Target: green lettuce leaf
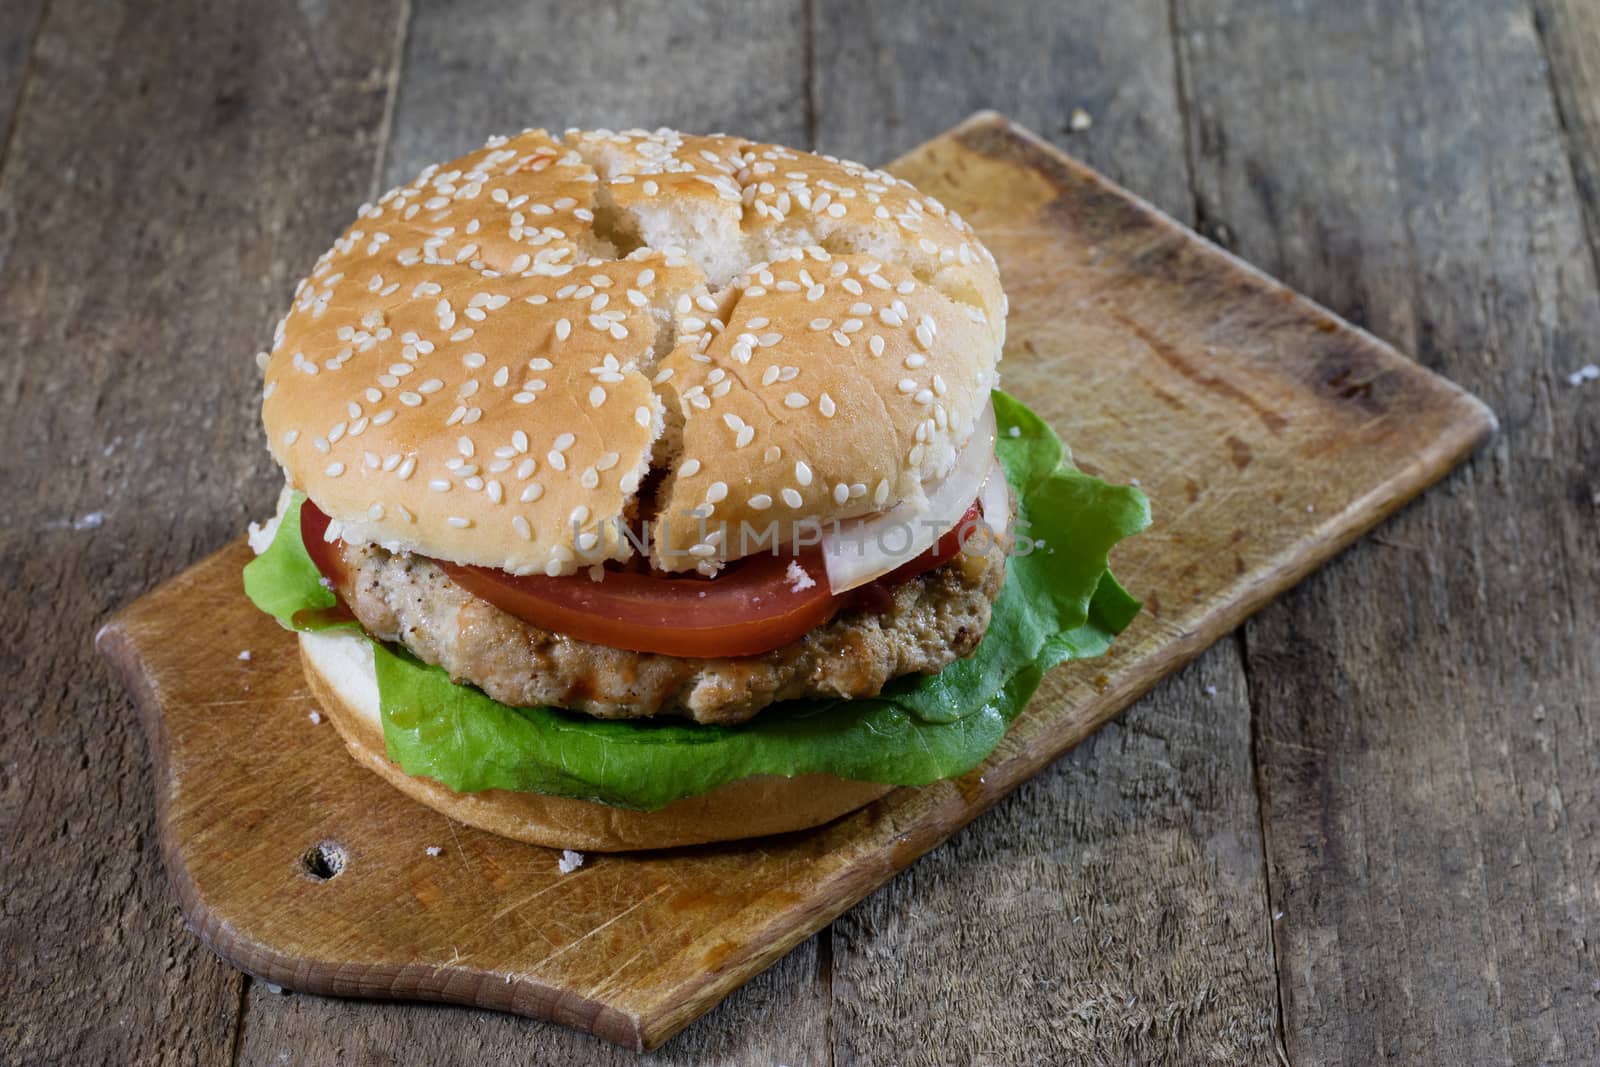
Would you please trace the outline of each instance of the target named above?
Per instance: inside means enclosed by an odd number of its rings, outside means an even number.
[[[873,699],[792,700],[764,710],[750,722],[732,728],[675,721],[608,721],[554,708],[509,708],[399,649],[373,642],[387,752],[407,773],[436,779],[457,792],[506,789],[580,798],[647,811],[747,776],[819,773],[897,785],[921,785],[966,772],[993,750],[1049,669],[1065,660],[1101,655],[1141,607],[1110,575],[1106,558],[1113,545],[1149,525],[1148,502],[1139,490],[1104,483],[1073,468],[1053,430],[1018,401],[996,391],[1000,459],[1017,494],[1019,542],[986,635],[975,652],[936,675],[902,677]],[[297,496],[268,551],[245,567],[245,590],[259,607],[290,628],[321,628],[333,600],[300,541]]]

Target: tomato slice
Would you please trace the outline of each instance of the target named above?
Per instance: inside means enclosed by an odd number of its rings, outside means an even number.
[[[598,582],[582,572],[574,576],[512,575],[498,569],[433,561],[467,591],[540,628],[608,647],[693,658],[756,655],[791,644],[857,601],[854,592],[836,596],[829,591],[821,550],[813,546],[798,555],[761,553],[733,562],[714,578],[607,570]],[[329,518],[307,499],[302,508],[301,527],[306,550],[322,574],[338,587],[346,578],[338,543],[325,540]],[[979,514],[976,502],[959,523],[928,551],[875,582],[879,593],[945,562],[961,550],[963,529]],[[799,565],[811,582],[807,588],[790,573],[791,564]]]
[[[763,653],[793,642],[834,616],[849,600],[831,595],[819,551],[798,556],[764,554],[735,561],[714,579],[607,571],[599,582],[582,573],[571,577],[514,576],[495,569],[438,562],[466,590],[541,628],[610,647],[688,657],[742,656]],[[788,574],[792,562],[803,568],[813,584],[802,590]]]

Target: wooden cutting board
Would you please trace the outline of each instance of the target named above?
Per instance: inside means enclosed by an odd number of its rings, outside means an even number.
[[[1055,424],[1086,471],[1140,483],[1153,500],[1155,528],[1116,550],[1115,569],[1148,607],[1106,658],[1056,669],[990,760],[963,779],[894,794],[826,828],[764,841],[659,854],[593,856],[575,873],[559,873],[556,853],[467,829],[413,803],[350,761],[330,724],[314,725],[293,638],[244,599],[238,575],[249,554],[242,540],[196,565],[112,618],[97,641],[132,691],[150,737],[164,858],[187,919],[209,947],[250,974],[296,990],[347,996],[441,1000],[553,1019],[637,1049],[653,1048],[1015,788],[1118,711],[1455,465],[1494,429],[1494,417],[1481,402],[1252,269],[1002,118],[987,113],[926,144],[890,167],[968,218],[998,258],[1012,304],[1003,384]]]

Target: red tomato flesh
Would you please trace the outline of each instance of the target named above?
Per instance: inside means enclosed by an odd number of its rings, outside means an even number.
[[[451,578],[469,592],[536,627],[607,647],[693,658],[755,655],[786,646],[858,602],[859,589],[835,597],[829,589],[821,550],[811,546],[797,555],[761,553],[732,562],[714,578],[607,570],[598,582],[583,572],[571,576],[513,575],[497,569],[435,561]],[[962,549],[962,533],[979,513],[975,502],[958,524],[926,552],[874,582],[866,603],[880,603],[885,590],[947,561]],[[345,585],[340,543],[325,540],[330,519],[307,499],[301,510],[301,532],[308,554],[323,575],[337,587]],[[813,584],[803,590],[789,572],[791,562],[799,565]]]

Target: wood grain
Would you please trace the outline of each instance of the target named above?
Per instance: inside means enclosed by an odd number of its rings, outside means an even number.
[[[599,128],[670,127],[705,132],[722,131],[798,145],[806,140],[807,71],[802,43],[803,0],[715,0],[709,3],[525,3],[520,0],[467,1],[419,5],[411,29],[387,174],[389,185],[409,180],[426,165],[478,147],[489,132],[513,132],[530,126]]]
[[[1118,565],[1150,607],[1107,658],[1054,671],[992,758],[964,779],[891,796],[820,831],[736,846],[598,858],[573,875],[558,874],[554,854],[463,829],[414,805],[344,760],[331,731],[311,732],[304,686],[293,674],[294,641],[251,608],[229,581],[247,556],[237,544],[150,594],[107,626],[99,642],[131,683],[152,734],[163,841],[178,893],[202,938],[247,969],[280,984],[343,995],[443,999],[552,1018],[636,1048],[653,1047],[1032,775],[1134,698],[1449,468],[1489,432],[1493,418],[1476,400],[1205,244],[1092,173],[995,117],[980,117],[896,163],[895,169],[969,217],[996,253],[1013,299],[1008,384],[1077,441],[1080,466],[1118,478],[1139,470],[1163,524],[1118,552]],[[309,879],[299,860],[320,841],[337,842],[347,861],[335,878]],[[425,856],[429,844],[449,849],[453,863]]]
[[[1446,3],[1286,5],[1251,1],[1180,5],[1180,45],[1195,112],[1196,176],[1206,215],[1243,255],[1403,345],[1491,401],[1505,430],[1471,468],[1250,623],[1245,631],[1258,746],[1288,1050],[1295,1063],[1593,1063],[1600,1057],[1595,995],[1600,755],[1593,740],[1600,656],[1600,393],[1567,385],[1569,371],[1592,361],[1600,308],[1581,210],[1535,27],[1524,4],[1494,0],[1463,9]]]
[[[284,305],[295,278],[365,195],[389,66],[394,5],[360,0],[302,13],[287,5],[119,5],[53,0],[33,46],[28,87],[13,123],[0,186],[0,470],[7,501],[0,528],[0,859],[4,871],[0,929],[0,1059],[15,1063],[224,1062],[232,1056],[244,980],[188,935],[158,865],[148,759],[123,697],[93,655],[87,634],[114,608],[229,540],[274,485],[256,426],[257,391],[249,360]],[[31,5],[6,3],[0,21],[15,30]]]
[[[0,22],[0,174],[3,170],[11,130],[11,121],[25,85],[32,49],[44,8],[44,0],[12,0]]]
[[[1600,6],[1586,0],[1532,0],[1535,23],[1548,68],[1557,119],[1586,224],[1591,257],[1600,263]]]
[[[1277,999],[1245,680],[1238,641],[1226,639],[960,834],[836,921],[827,947],[835,1063],[872,1063],[882,1045],[908,1032],[924,1035],[904,1049],[905,1062],[1047,1062],[1068,1055],[1086,1063],[1272,1062],[1277,1055]],[[936,133],[944,115],[992,105],[1054,141],[1183,222],[1194,221],[1168,7],[1164,0],[1120,3],[1113,18],[1099,2],[980,6],[949,0],[919,4],[915,19],[900,5],[818,4],[816,23],[818,141],[827,150],[867,158]],[[1086,131],[1070,125],[1078,107],[1093,118]]]

